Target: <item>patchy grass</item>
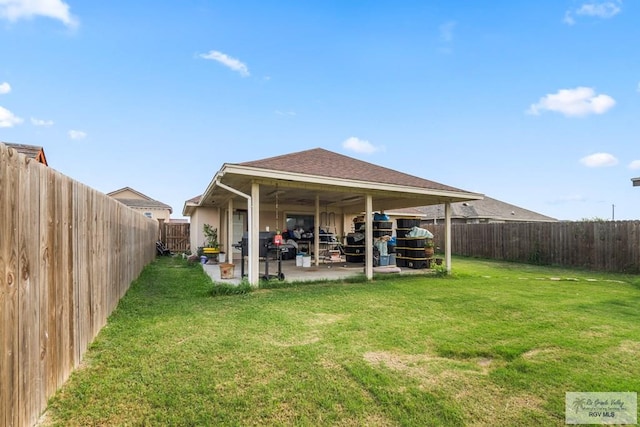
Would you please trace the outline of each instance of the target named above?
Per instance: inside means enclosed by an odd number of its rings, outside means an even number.
[[[83,365],[50,402],[46,425],[370,425],[381,426],[412,425],[564,425],[564,400],[566,391],[640,391],[640,309],[640,278],[635,277],[456,258],[454,276],[395,276],[367,283],[290,284],[288,288],[264,289],[228,295],[232,290],[214,292],[214,286],[199,265],[188,266],[182,259],[157,258],[135,282],[89,350]]]

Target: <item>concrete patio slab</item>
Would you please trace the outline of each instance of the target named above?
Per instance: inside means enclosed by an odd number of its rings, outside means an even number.
[[[281,271],[284,275],[284,281],[291,282],[309,281],[340,280],[351,277],[364,276],[364,265],[357,263],[336,262],[307,267],[296,266],[296,260],[283,260],[281,263]],[[221,279],[220,265],[216,263],[208,263],[202,265],[203,269],[211,278],[214,283],[224,283],[237,285],[242,282],[240,260],[234,260],[234,267],[233,278],[227,279]],[[374,267],[374,274],[427,274],[433,271],[429,269],[422,269],[400,268],[393,266],[386,267]],[[269,261],[269,274],[272,276],[270,280],[279,280],[275,277],[278,272],[277,261]],[[265,262],[261,261],[259,264],[261,279],[265,274]],[[247,274],[245,265],[245,275]]]

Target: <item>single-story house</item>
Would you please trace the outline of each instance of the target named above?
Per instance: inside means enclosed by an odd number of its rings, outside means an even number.
[[[135,210],[139,211],[149,218],[154,218],[158,220],[164,220],[165,222],[169,222],[172,211],[171,206],[153,199],[146,195],[129,187],[125,187],[108,193],[107,195],[119,201],[125,205]]]
[[[634,178],[630,179],[632,180],[632,185],[635,186],[640,186],[640,177],[636,177],[638,178]]]
[[[458,223],[473,224],[484,223],[531,222],[557,222],[557,219],[528,210],[490,197],[486,196],[480,200],[451,203],[451,223]],[[413,208],[409,211],[404,210],[400,212],[387,212],[390,216],[394,215],[408,215],[410,212],[421,218],[423,225],[429,224],[442,223],[445,217],[445,208],[443,204]]]
[[[25,155],[29,158],[35,159],[38,162],[48,166],[46,158],[43,147],[32,145],[11,143],[7,142],[0,142],[6,146],[14,149],[20,153]]]
[[[452,187],[319,148],[307,150],[243,163],[225,163],[213,177],[203,194],[185,202],[182,215],[190,217],[191,248],[203,246],[204,239],[203,228],[206,223],[217,229],[222,251],[234,255],[234,244],[246,240],[249,283],[255,286],[259,282],[260,232],[301,228],[311,236],[310,243],[315,265],[319,264],[320,240],[321,230],[343,237],[353,228],[353,218],[364,213],[366,241],[373,242],[372,221],[373,213],[416,206],[445,204],[445,224],[450,225],[451,203],[480,200],[483,195]],[[373,244],[365,247],[365,274],[368,279],[373,278]],[[445,248],[445,262],[447,269],[451,269],[451,254],[449,243]],[[445,241],[450,243],[450,226],[448,231]]]

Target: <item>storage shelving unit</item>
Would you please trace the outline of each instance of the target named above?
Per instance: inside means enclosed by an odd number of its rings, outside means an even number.
[[[347,235],[347,243],[344,247],[346,260],[348,262],[359,262],[364,263],[365,249],[365,240],[363,239],[357,242],[353,240],[353,236]],[[387,235],[392,237],[393,229],[393,221],[372,221],[373,237],[375,239]],[[365,223],[359,221],[354,223],[354,230],[358,232],[364,232]]]
[[[398,267],[405,267],[417,269],[429,268],[431,259],[426,257],[424,248],[426,241],[426,237],[405,237],[411,230],[415,226],[420,226],[420,218],[397,218],[396,237],[396,263]]]

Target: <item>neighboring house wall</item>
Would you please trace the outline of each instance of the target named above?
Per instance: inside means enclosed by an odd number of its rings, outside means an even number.
[[[148,199],[141,195],[140,193],[128,188],[123,188],[125,189],[118,190],[108,194],[111,195],[109,196],[119,199],[131,199],[144,200]]]
[[[141,213],[147,217],[168,222],[170,219],[171,211],[171,207],[163,203],[153,199],[135,190],[128,187],[120,189],[107,194],[109,196],[119,201],[132,209]]]
[[[140,212],[147,217],[159,220],[163,220],[168,222],[170,219],[170,215],[169,211],[165,209],[145,208],[130,207],[133,209]]]

